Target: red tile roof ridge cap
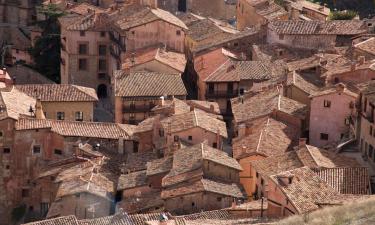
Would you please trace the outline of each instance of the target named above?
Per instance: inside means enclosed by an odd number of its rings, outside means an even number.
[[[312,158],[316,164],[318,166],[319,166],[318,162],[314,155],[312,153],[310,147],[309,149],[309,145],[305,144],[307,145],[305,145],[307,150]]]

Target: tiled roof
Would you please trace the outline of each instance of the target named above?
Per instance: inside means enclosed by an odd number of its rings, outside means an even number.
[[[338,83],[333,86],[324,88],[316,92],[313,92],[309,97],[311,98],[327,95],[338,93],[343,93],[350,96],[354,99],[357,98],[358,94],[357,92],[359,91],[356,86],[352,86],[348,84],[347,85],[343,83]]]
[[[67,26],[66,27],[67,30],[80,31],[107,31],[109,27],[110,23],[109,17],[106,13],[100,12],[91,12],[86,15],[76,16],[74,17],[69,15],[59,20],[63,27]]]
[[[340,194],[332,188],[324,181],[311,170],[307,167],[300,168],[284,172],[274,175],[270,177],[273,181],[282,191],[286,196],[290,202],[296,209],[298,213],[305,213],[320,208],[315,202],[330,202],[334,198]],[[283,179],[284,177],[291,178],[291,183],[285,182]]]
[[[128,129],[124,129],[125,125],[121,125],[114,123],[90,122],[59,121],[53,120],[44,120],[25,118],[20,118],[16,123],[16,130],[23,130],[40,129],[47,128],[51,129],[51,131],[63,136],[82,137],[90,137],[112,139],[118,139],[122,137],[126,140],[132,139],[131,134],[127,133]]]
[[[161,196],[164,199],[172,198],[176,197],[205,191],[227,196],[231,196],[237,198],[245,198],[245,195],[242,189],[239,185],[234,183],[230,184],[220,182],[206,179],[201,179],[192,183],[191,183],[169,188],[163,189]]]
[[[176,218],[182,218],[186,220],[193,220],[212,219],[219,219],[224,220],[232,218],[232,215],[225,209],[222,209],[218,210],[207,211],[191,214],[179,216],[176,216]]]
[[[286,123],[281,122],[271,118],[263,118],[257,120],[253,122],[250,126],[252,133],[242,138],[233,140],[233,157],[239,159],[247,156],[253,154],[259,154],[267,156],[267,157],[282,154],[286,152],[291,150],[296,145],[297,145],[300,134],[297,127]]]
[[[84,2],[82,2],[74,5],[66,10],[66,11],[70,13],[74,13],[80,15],[86,15],[91,12],[95,11],[96,12],[104,12],[104,9],[96,6],[95,5]]]
[[[320,4],[312,2],[310,2],[306,0],[301,0],[293,2],[292,2],[291,6],[294,8],[299,9],[297,10],[303,11],[305,8],[313,11],[317,13],[322,14],[328,16],[330,12],[330,10],[328,7],[320,5]]]
[[[255,161],[251,163],[252,165],[258,173],[268,176],[273,175],[285,171],[295,169],[306,166],[312,169],[330,168],[341,167],[357,167],[361,165],[354,159],[347,157],[343,155],[333,152],[321,149],[307,145],[303,146],[305,147],[299,147],[299,150],[293,151],[288,152],[284,154],[275,155],[267,158]]]
[[[150,117],[146,119],[139,123],[136,127],[134,133],[140,133],[145,132],[152,131],[155,120],[155,117]]]
[[[0,119],[11,118],[17,120],[18,120],[20,116],[30,116],[30,111],[29,113],[30,106],[34,108],[35,108],[36,101],[34,98],[30,97],[13,87],[9,88],[11,89],[5,88],[7,89],[0,90],[0,102],[2,109],[1,111],[0,109]]]
[[[16,85],[17,89],[32,97],[41,99],[41,101],[52,101],[65,102],[78,101],[83,102],[90,101],[98,101],[98,99],[95,89],[81,86],[66,84],[34,84],[32,85]]]
[[[221,29],[212,21],[208,19],[201,19],[203,20],[198,20],[191,23],[188,28],[187,35],[188,36],[193,40],[197,42],[199,42],[203,40],[212,38],[216,36],[217,35],[221,35],[230,36],[231,34],[226,32]]]
[[[147,162],[147,176],[150,176],[165,173],[169,172],[172,168],[173,158],[174,157],[168,156],[165,157],[160,159],[157,159]]]
[[[184,96],[188,94],[186,90],[180,74],[168,74],[164,73],[140,71],[138,72],[131,72],[130,74],[126,74],[125,71],[116,71],[115,92],[115,96],[126,97],[145,97],[152,96],[154,97],[167,95],[170,96]]]
[[[195,106],[194,107],[202,110],[206,112],[218,114],[220,114],[220,111],[219,104],[216,102],[203,101],[197,100],[187,100],[186,103],[191,106]],[[213,111],[211,110],[212,108],[213,110]]]
[[[25,225],[79,225],[79,223],[77,219],[74,215],[69,215],[71,216],[66,216],[50,219],[40,221],[29,223],[25,223]]]
[[[236,61],[228,60],[222,65],[213,73],[206,78],[204,82],[238,82],[242,80],[266,80],[272,78],[271,66],[268,62],[254,61]]]
[[[258,210],[262,210],[260,209],[266,210],[268,208],[268,204],[267,199],[264,199],[262,204],[262,199],[258,199],[260,200],[255,200],[247,202],[237,205],[233,208],[229,209],[230,211],[234,211],[238,210],[240,211],[247,210],[245,211]]]
[[[319,78],[313,79],[316,77],[309,75],[305,75],[305,76],[294,71],[288,74],[287,83],[288,85],[292,85],[295,86],[304,91],[308,94],[313,94],[317,92],[323,87],[324,87],[324,83]]]
[[[132,53],[130,52],[126,53],[124,63],[122,66],[124,68],[129,68],[149,62],[155,60],[180,72],[183,73],[185,69],[186,63],[186,59],[184,54],[170,51],[167,51],[162,48],[158,47],[152,47],[147,49],[139,50],[135,51],[137,52]]]
[[[119,201],[119,207],[120,207],[125,211],[132,214],[134,213],[153,212],[163,212],[164,202],[160,197],[161,191],[154,191],[147,193],[143,193],[139,196],[137,196],[137,191],[135,195],[128,197],[124,198],[120,203]]]
[[[326,182],[337,191],[342,194],[348,194],[365,195],[370,194],[370,178],[368,172],[368,168],[364,167],[341,167],[339,168],[331,168],[319,170],[316,172],[320,178]]]
[[[289,70],[290,71],[310,69],[316,67],[320,67],[318,66],[324,67],[328,66],[332,64],[335,65],[343,63],[348,62],[347,58],[341,55],[337,54],[331,54],[326,53],[322,54],[316,54],[312,56],[292,61],[287,63],[287,66]]]
[[[174,133],[182,131],[196,127],[200,127],[204,129],[213,133],[216,133],[225,138],[228,136],[226,127],[225,122],[218,119],[212,117],[208,114],[203,111],[194,109],[191,112],[177,115],[174,115],[161,120],[161,122],[166,131],[170,133]]]
[[[161,9],[152,9],[148,7],[136,5],[131,5],[133,6],[125,7],[111,14],[111,19],[114,26],[122,30],[127,30],[131,28],[146,24],[152,22],[156,21],[161,20],[184,29],[188,29],[184,23],[179,19],[175,16],[169,12],[165,11]]]
[[[370,54],[375,55],[375,37],[372,37],[365,41],[359,43],[355,45],[354,44],[354,48],[358,49]]]
[[[281,111],[286,113],[303,119],[306,114],[306,105],[305,105],[294,100],[288,98],[281,95],[279,91],[275,89],[271,89],[266,91],[261,92],[255,95],[245,95],[241,98],[243,98],[243,104],[240,98],[236,98],[231,99],[232,109],[233,114],[235,122],[239,123],[242,122],[255,119],[261,117],[271,114],[274,110]]]
[[[137,214],[128,215],[127,213],[123,212],[119,212],[114,215],[110,216],[97,218],[93,219],[88,219],[80,220],[78,221],[79,225],[144,225],[146,221],[157,220],[159,220],[160,217],[160,213]],[[170,217],[169,213],[167,216]]]
[[[203,161],[205,160],[216,163],[223,166],[231,168],[236,170],[241,171],[242,169],[238,162],[233,158],[229,156],[224,152],[220,150],[212,148],[206,144],[202,143],[189,147],[180,149],[175,152],[173,156],[173,164],[172,168],[168,174],[164,177],[162,182],[164,186],[168,186],[190,179],[195,176],[201,174],[203,169]],[[176,176],[182,177],[176,180]],[[184,176],[178,176],[182,174],[187,174]]]
[[[146,171],[144,170],[141,171],[133,172],[126,174],[121,175],[119,178],[117,189],[118,190],[122,190],[134,188],[141,186],[147,185],[147,180]]]
[[[294,20],[290,20],[288,21],[274,21],[269,24],[269,28],[279,34],[296,35],[309,35],[313,34],[328,35],[356,35],[368,32],[364,22],[359,20],[346,20],[324,21],[318,21],[314,20],[310,21]]]
[[[130,154],[128,155],[126,160],[124,169],[130,172],[133,171],[137,171],[146,170],[147,168],[147,162],[151,161],[158,158],[156,153],[149,151],[151,152],[143,152]]]
[[[277,20],[278,18],[283,16],[287,16],[288,14],[285,9],[281,6],[270,0],[268,4],[260,4],[262,5],[255,6],[255,12],[260,15],[264,17],[269,21]]]

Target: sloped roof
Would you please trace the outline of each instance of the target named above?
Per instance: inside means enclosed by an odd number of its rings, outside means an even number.
[[[129,189],[141,186],[147,185],[147,181],[146,170],[142,170],[142,171],[133,172],[126,174],[121,175],[119,178],[118,184],[117,186],[117,190],[122,190]]]
[[[237,159],[243,158],[249,155],[254,154],[260,154],[268,157],[277,155],[282,154],[291,150],[298,143],[298,139],[300,135],[298,128],[292,125],[270,118],[264,118],[254,121],[250,126],[252,133],[241,138],[233,140],[233,156]]]
[[[26,223],[23,225],[79,225],[79,223],[77,219],[74,215],[68,215],[70,216],[66,216],[55,218],[39,221],[36,222]]]
[[[173,157],[169,156],[167,156],[160,159],[157,159],[147,162],[147,176],[150,176],[165,173],[169,172],[172,168],[173,162]]]
[[[238,123],[254,119],[268,115],[275,110],[281,111],[286,113],[300,118],[304,118],[306,114],[306,105],[303,104],[296,101],[283,96],[279,93],[281,92],[274,88],[266,91],[261,92],[254,95],[243,95],[243,101],[239,98],[235,98],[231,99],[232,111],[234,116],[234,120]]]
[[[74,101],[79,102],[85,102],[98,101],[98,98],[95,89],[81,86],[66,84],[31,84],[29,85],[16,85],[17,89],[32,97],[36,99],[40,98],[41,101],[47,102],[70,102]]]
[[[329,202],[337,196],[341,195],[332,188],[324,181],[311,170],[307,167],[303,167],[297,169],[291,170],[274,175],[270,177],[273,181],[282,191],[286,196],[290,202],[296,209],[298,213],[304,213],[318,209],[319,207],[317,203],[320,202]],[[291,177],[291,183],[285,183],[282,178],[285,177]]]
[[[273,21],[269,24],[269,28],[279,34],[296,35],[309,35],[313,34],[328,35],[356,35],[368,32],[364,22],[359,20],[345,20],[323,21],[318,21],[314,20],[310,21],[294,20],[289,20],[287,21]]]
[[[304,91],[308,94],[313,94],[321,90],[322,87],[324,87],[324,83],[319,79],[314,79],[314,77],[310,76],[304,76],[294,71],[294,72],[288,74],[287,83],[289,85],[293,85]]]
[[[211,117],[210,115],[201,110],[195,109],[187,113],[172,116],[162,119],[161,122],[164,128],[170,133],[174,133],[189,129],[196,127],[200,127],[204,129],[213,133],[217,133],[223,137],[228,137],[226,126],[224,121]]]
[[[369,38],[369,39],[362,42],[358,43],[354,45],[354,48],[358,49],[370,54],[375,55],[375,37],[371,37],[373,38]]]
[[[158,97],[166,95],[171,96],[183,96],[187,95],[187,92],[183,82],[180,74],[170,74],[155,72],[148,72],[144,71],[132,72],[128,74],[124,71],[116,71],[115,74],[116,79],[115,88],[115,96],[126,97],[145,97],[149,96]]]
[[[18,120],[20,116],[30,116],[30,111],[29,113],[30,106],[34,108],[36,103],[35,99],[21,92],[15,88],[13,87],[8,87],[10,88],[5,88],[1,90],[0,91],[0,106],[3,107],[0,111],[0,119],[11,118],[17,120]]]
[[[114,123],[90,122],[61,121],[51,120],[46,119],[46,120],[26,118],[21,118],[15,123],[16,130],[46,129],[51,129],[51,131],[63,136],[82,137],[91,137],[111,139],[118,139],[122,137],[126,140],[132,139],[132,134],[128,133],[128,129],[124,129],[125,125],[121,125]]]

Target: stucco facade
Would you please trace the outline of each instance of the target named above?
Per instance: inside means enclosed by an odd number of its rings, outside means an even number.
[[[90,121],[94,121],[94,108],[95,102],[42,102],[43,111],[47,119],[54,119],[54,120],[58,119],[58,115],[57,117],[58,112],[63,112],[64,114],[64,120],[70,121]],[[80,114],[82,113],[82,120],[81,119],[81,117],[76,114]]]

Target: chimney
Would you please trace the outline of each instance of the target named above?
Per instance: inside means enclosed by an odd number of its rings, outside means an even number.
[[[359,62],[358,63],[359,65],[363,65],[365,62],[365,56],[359,56],[358,60]]]
[[[210,112],[214,113],[215,112],[214,105],[211,104],[210,107]]]
[[[244,124],[240,124],[238,127],[238,138],[241,138],[245,136],[246,134],[246,125]]]
[[[118,153],[122,155],[124,154],[124,139],[121,135],[119,138],[118,145]]]
[[[36,119],[46,119],[43,111],[42,106],[41,99],[39,98],[37,98],[36,102],[35,111],[35,115]]]
[[[307,138],[299,138],[299,140],[298,144],[299,148],[302,148],[306,146],[306,144]]]
[[[293,176],[279,176],[278,179],[282,186],[287,186],[291,184],[292,184],[293,180]]]

